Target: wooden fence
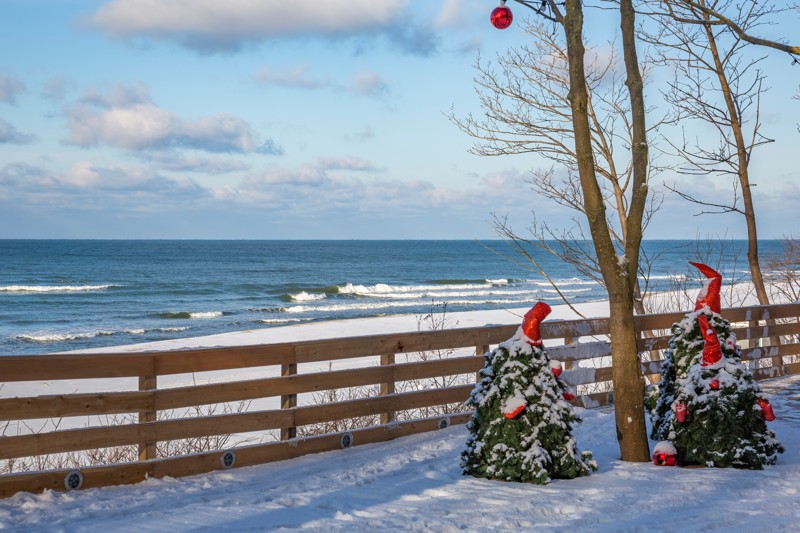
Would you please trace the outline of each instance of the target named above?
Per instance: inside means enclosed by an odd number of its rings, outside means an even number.
[[[471,414],[463,408],[486,352],[515,333],[517,325],[453,329],[239,347],[144,353],[16,356],[0,356],[0,473],[0,498],[22,491],[62,490],[139,482],[149,477],[182,476],[285,459],[367,443],[377,442],[466,422]],[[593,407],[613,403],[607,318],[572,321],[545,321],[541,330],[550,358],[565,363],[563,378],[577,390],[575,405]],[[734,323],[734,331],[757,379],[800,373],[800,303],[723,310],[723,315]],[[652,382],[659,380],[660,354],[668,345],[671,325],[683,317],[683,313],[637,316],[643,375]],[[161,456],[156,445],[219,435],[261,435],[261,442],[174,456]],[[75,392],[46,395],[10,395],[8,390],[23,390],[24,382],[66,382]],[[128,446],[138,451],[138,459],[97,465],[97,450]],[[112,378],[126,378],[132,389],[80,393],[83,384],[102,385]],[[233,402],[248,402],[247,407],[217,414],[213,407]],[[347,427],[345,421],[362,417],[367,427]],[[26,460],[38,469],[20,472],[13,468]],[[363,392],[342,398],[335,393],[346,390]],[[240,379],[239,369],[248,369],[246,379]],[[322,434],[313,435],[313,428],[323,427]],[[74,464],[62,462],[70,453]],[[274,435],[272,441],[263,442],[265,435]]]

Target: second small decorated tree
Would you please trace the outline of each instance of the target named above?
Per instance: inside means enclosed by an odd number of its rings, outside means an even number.
[[[673,445],[676,457],[670,461],[685,465],[694,464],[717,467],[734,467],[759,469],[768,464],[774,464],[783,448],[765,422],[775,419],[769,400],[763,395],[750,370],[741,360],[741,355],[730,323],[720,315],[720,299],[721,275],[706,265],[691,263],[709,278],[698,298],[694,311],[686,315],[682,321],[673,325],[669,348],[665,353],[657,400],[651,412],[652,429],[651,436],[654,440],[667,441]]]
[[[470,431],[466,448],[461,455],[463,472],[477,477],[542,484],[548,483],[552,478],[573,478],[586,475],[597,468],[589,452],[580,452],[572,435],[572,426],[580,420],[567,400],[571,395],[564,383],[556,377],[541,341],[538,324],[550,313],[550,307],[540,301],[527,314],[515,337],[503,343],[486,355],[484,368],[480,372],[481,380],[476,386],[467,403],[476,410],[467,427]]]

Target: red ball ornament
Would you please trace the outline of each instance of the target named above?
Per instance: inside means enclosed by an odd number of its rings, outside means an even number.
[[[500,6],[496,7],[491,13],[490,18],[491,24],[496,28],[502,30],[508,28],[511,24],[513,20],[513,16],[511,10],[502,2]]]
[[[562,374],[563,370],[560,362],[556,361],[551,361],[550,360],[549,365],[554,376],[557,378]]]
[[[654,464],[661,466],[676,466],[676,457],[674,454],[664,453],[658,453],[653,455]]]
[[[714,390],[719,390],[720,386],[720,381],[717,379],[712,379],[709,384],[711,389]]]
[[[563,398],[567,401],[572,401],[575,397],[576,396],[572,393],[568,391],[566,391],[562,393]]]
[[[657,443],[654,449],[653,458],[653,464],[660,466],[675,466],[677,462],[677,450],[671,442],[667,441],[662,441]]]

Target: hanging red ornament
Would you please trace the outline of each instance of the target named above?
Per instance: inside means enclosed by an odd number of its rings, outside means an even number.
[[[561,363],[558,361],[551,360],[549,364],[549,365],[554,376],[557,378],[561,375],[563,370],[561,366]]]
[[[708,279],[698,295],[695,310],[698,310],[707,305],[713,312],[720,313],[721,309],[720,293],[721,287],[722,276],[717,272],[705,264],[690,262],[688,263],[699,269]]]
[[[688,408],[685,403],[677,402],[675,405],[676,418],[679,423],[684,423],[688,415]]]
[[[575,396],[572,392],[568,391],[566,391],[562,393],[563,398],[567,401],[572,401],[575,397]]]
[[[709,385],[712,390],[719,390],[720,386],[720,382],[719,380],[715,378],[710,381]]]
[[[496,28],[502,30],[508,28],[511,24],[513,20],[513,16],[511,10],[505,5],[506,1],[505,0],[501,0],[501,5],[497,7],[491,12],[490,19],[492,25]]]
[[[550,306],[543,302],[537,302],[525,315],[521,326],[522,332],[528,339],[528,343],[534,345],[541,345],[540,324],[551,311]]]
[[[661,466],[675,466],[677,461],[677,451],[672,443],[668,441],[662,441],[657,443],[654,449],[653,458],[654,464]]]
[[[715,364],[722,358],[721,348],[719,339],[715,332],[710,326],[708,319],[703,313],[698,316],[698,321],[703,338],[705,342],[703,349],[703,352],[701,366],[709,366]]]
[[[773,409],[769,401],[764,399],[758,399],[757,401],[759,406],[761,407],[763,417],[767,421],[774,421],[776,417],[774,413]]]

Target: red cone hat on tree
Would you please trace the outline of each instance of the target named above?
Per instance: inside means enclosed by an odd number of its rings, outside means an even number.
[[[529,344],[541,345],[540,324],[546,316],[550,314],[551,310],[550,306],[543,302],[537,302],[525,315],[521,326],[522,332],[528,339]]]
[[[720,293],[722,280],[721,274],[704,264],[690,262],[688,263],[700,270],[708,279],[704,287],[699,294],[695,307],[695,311],[700,309],[704,306],[708,306],[714,313],[721,313]]]
[[[701,333],[705,342],[703,349],[701,366],[705,367],[716,364],[722,357],[721,345],[718,337],[716,333],[710,325],[705,314],[700,314],[697,319],[700,326]]]

